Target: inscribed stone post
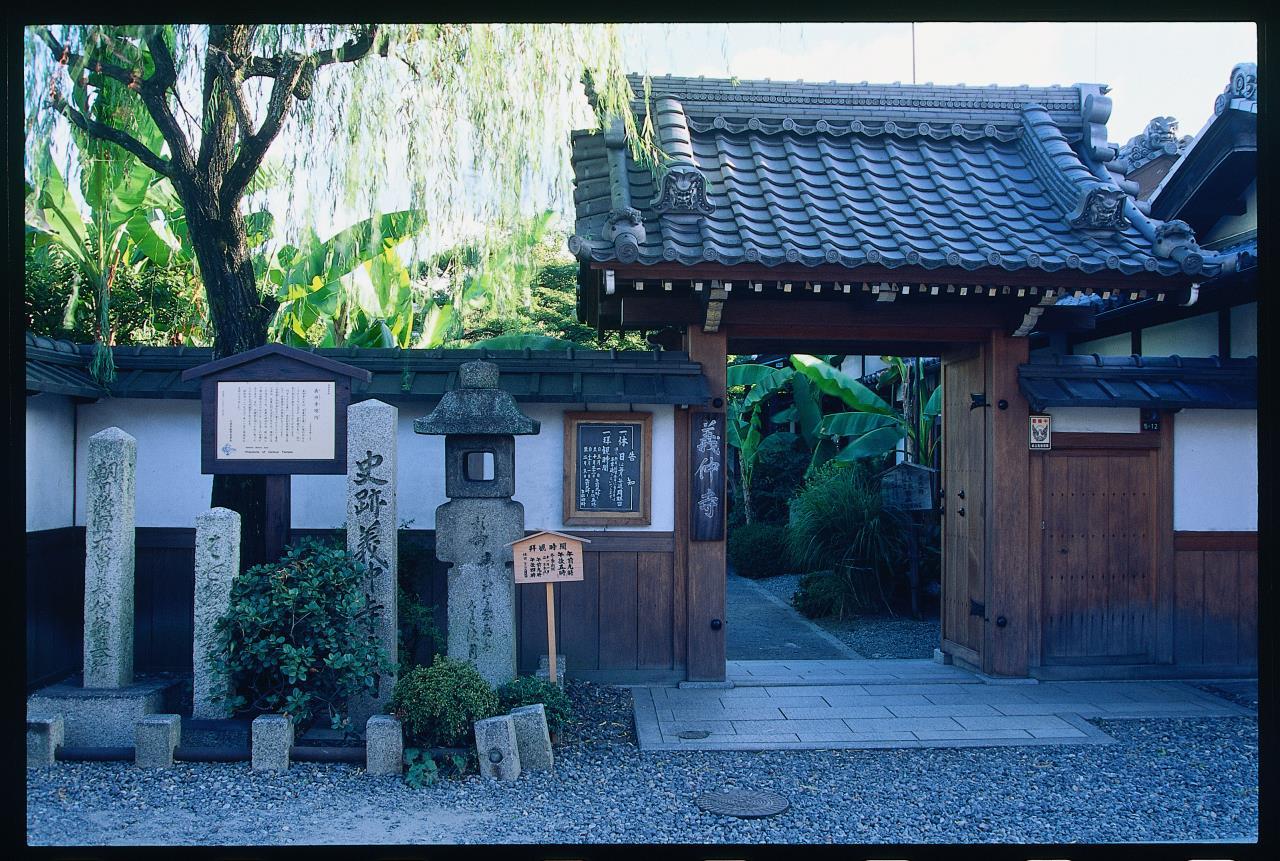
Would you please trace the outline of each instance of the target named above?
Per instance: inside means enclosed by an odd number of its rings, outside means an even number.
[[[133,682],[133,626],[134,616],[136,439],[116,427],[111,427],[91,436],[88,451],[85,583],[84,600],[83,684],[87,688],[122,688]]]
[[[241,519],[237,512],[224,508],[214,508],[196,517],[193,677],[193,719],[219,719],[231,716],[226,700],[228,677],[225,670],[210,665],[209,657],[217,642],[216,623],[229,610],[232,582],[239,570]]]
[[[397,660],[397,504],[397,408],[377,400],[367,400],[348,407],[347,442],[348,447],[347,550],[369,570],[368,591],[371,601],[382,607],[377,622],[377,639],[393,667]],[[364,726],[369,717],[384,710],[396,681],[394,671],[383,675],[376,695],[360,697],[351,707],[350,716],[355,726]]]

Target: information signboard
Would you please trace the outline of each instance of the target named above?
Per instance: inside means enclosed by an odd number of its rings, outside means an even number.
[[[652,413],[565,413],[564,483],[564,522],[568,525],[649,525],[650,511]]]

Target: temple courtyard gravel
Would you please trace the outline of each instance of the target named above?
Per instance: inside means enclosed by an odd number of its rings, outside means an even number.
[[[844,750],[642,752],[636,747],[629,690],[570,681],[577,716],[558,746],[555,772],[523,775],[511,785],[468,775],[415,790],[393,777],[371,777],[355,766],[299,763],[282,775],[250,772],[248,763],[180,764],[165,770],[141,770],[129,763],[68,763],[27,773],[27,841],[33,845],[207,845],[495,843],[1062,843],[1255,841],[1258,827],[1258,744],[1256,716],[1090,721],[1118,743],[1106,745]],[[735,788],[776,792],[789,799],[790,809],[769,819],[737,819],[704,812],[695,804],[699,794]],[[1257,702],[1229,691],[1213,691],[1248,708]]]

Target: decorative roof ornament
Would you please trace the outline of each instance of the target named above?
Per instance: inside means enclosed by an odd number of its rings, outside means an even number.
[[[645,242],[646,233],[640,211],[632,206],[612,210],[607,216],[602,231],[602,238],[613,243],[619,261],[626,263],[635,262],[639,255],[639,247]]]
[[[1164,155],[1178,156],[1188,147],[1193,139],[1190,135],[1179,139],[1176,133],[1178,129],[1178,121],[1173,117],[1157,117],[1153,118],[1148,124],[1143,133],[1132,138],[1120,149],[1116,165],[1127,174]]]
[[[1233,99],[1242,99],[1252,101],[1257,101],[1257,63],[1237,63],[1232,70],[1230,80],[1223,93],[1219,95],[1215,101],[1215,115],[1223,113]]]
[[[708,215],[715,211],[715,206],[707,198],[705,178],[694,165],[686,163],[678,163],[670,168],[662,179],[660,192],[650,204],[654,211],[661,214],[682,213],[696,213]]]
[[[1089,229],[1101,229],[1120,230],[1128,226],[1129,222],[1124,213],[1124,203],[1127,196],[1117,188],[1102,186],[1095,186],[1088,191],[1077,207],[1070,220],[1071,226]]]
[[[1205,260],[1196,240],[1192,229],[1187,222],[1180,220],[1171,220],[1157,224],[1154,233],[1154,251],[1157,256],[1176,260],[1186,274],[1196,274],[1202,270]]]

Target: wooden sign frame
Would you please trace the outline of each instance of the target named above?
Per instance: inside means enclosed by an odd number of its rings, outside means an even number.
[[[689,472],[687,478],[689,490],[689,541],[724,541],[726,536],[726,517],[727,489],[725,467],[728,449],[726,431],[726,413],[719,411],[689,410]],[[704,438],[704,428],[710,431]]]
[[[506,544],[512,548],[513,562],[513,575],[516,585],[534,585],[542,583],[579,582],[585,580],[583,557],[585,545],[591,543],[588,539],[545,529]],[[522,566],[521,545],[539,542],[541,540],[554,545],[557,541],[567,544],[567,552],[571,554],[573,575],[568,577],[562,577],[552,574],[548,577],[530,578],[526,576]]]
[[[649,412],[565,412],[564,417],[563,505],[563,523],[568,526],[632,526],[651,525],[652,448],[652,428],[653,414]],[[582,510],[577,507],[578,453],[578,427],[591,424],[631,424],[640,426],[640,483],[640,502],[638,511],[617,512]]]
[[[278,344],[268,345],[192,368],[182,374],[184,379],[200,378],[201,387],[201,474],[264,475],[317,474],[345,474],[347,470],[347,412],[351,399],[352,379],[368,382],[372,375],[369,371]],[[218,384],[225,382],[321,382],[334,384],[334,457],[322,459],[218,459],[216,449],[216,424],[218,412]]]

